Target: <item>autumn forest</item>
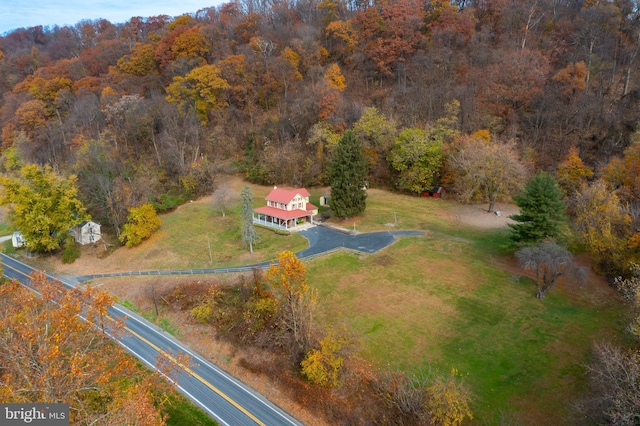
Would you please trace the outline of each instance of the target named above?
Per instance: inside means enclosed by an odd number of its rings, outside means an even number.
[[[165,211],[219,189],[222,175],[241,174],[249,183],[298,187],[330,186],[331,166],[346,138],[361,148],[367,186],[415,196],[436,186],[446,187],[447,195],[465,202],[513,202],[513,195],[525,218],[527,197],[518,193],[527,181],[532,194],[537,181],[540,194],[555,191],[558,215],[568,214],[570,226],[542,236],[538,226],[521,232],[542,241],[550,235],[575,252],[588,253],[595,272],[608,277],[637,314],[640,310],[640,157],[640,3],[636,0],[551,0],[484,1],[238,0],[180,16],[133,17],[125,23],[82,21],[73,26],[21,28],[0,36],[0,181],[5,187],[2,204],[13,204],[20,191],[11,189],[11,179],[21,173],[45,188],[58,179],[78,223],[90,217],[123,243],[133,241],[125,223],[140,208],[140,222],[149,223],[143,210]],[[635,406],[636,422],[639,354],[634,349],[640,335],[640,315],[628,326],[634,336],[628,352],[595,351],[596,356],[628,364],[635,375],[619,411],[606,416],[625,415]],[[61,247],[57,240],[36,249],[53,252]],[[525,261],[536,253],[519,252]]]

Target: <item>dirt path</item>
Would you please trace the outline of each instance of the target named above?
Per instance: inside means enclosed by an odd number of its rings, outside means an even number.
[[[453,218],[456,221],[468,225],[484,228],[501,228],[506,227],[507,223],[513,223],[515,222],[507,217],[519,213],[519,209],[516,205],[505,203],[497,203],[494,207],[494,212],[487,213],[488,204],[460,205],[452,210]]]

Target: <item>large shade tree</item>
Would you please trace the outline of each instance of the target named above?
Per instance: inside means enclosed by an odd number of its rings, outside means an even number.
[[[331,210],[338,218],[348,218],[362,213],[366,209],[367,164],[362,152],[361,143],[352,131],[346,131],[340,140],[329,166],[328,172],[331,188]]]
[[[464,202],[479,200],[489,202],[488,212],[492,212],[496,201],[512,196],[521,186],[527,174],[526,168],[519,159],[513,146],[514,145],[488,141],[482,138],[467,137],[461,140],[452,151],[447,162],[447,166],[454,189]]]
[[[442,151],[443,145],[442,140],[437,139],[422,129],[404,129],[396,139],[388,158],[391,165],[397,173],[396,184],[399,188],[404,188],[419,193],[431,188],[442,167]]]
[[[49,252],[59,249],[65,242],[71,229],[90,218],[78,196],[78,192],[75,174],[68,177],[59,176],[50,166],[40,166],[33,163],[22,168],[18,176],[0,178],[0,183],[5,188],[0,200],[0,204],[9,207],[9,219],[23,235],[28,250],[38,252]]]

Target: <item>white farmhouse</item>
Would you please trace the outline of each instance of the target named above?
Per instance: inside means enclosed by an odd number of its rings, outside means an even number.
[[[92,221],[83,221],[80,225],[76,226],[71,232],[74,237],[76,242],[83,245],[93,243],[98,241],[102,238],[101,235],[101,225]]]

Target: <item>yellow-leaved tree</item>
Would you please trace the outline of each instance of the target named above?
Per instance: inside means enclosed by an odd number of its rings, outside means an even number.
[[[341,72],[339,65],[335,63],[331,64],[325,73],[325,77],[327,80],[330,86],[338,90],[339,91],[343,91],[346,87],[345,78]]]
[[[0,204],[9,207],[9,218],[21,233],[26,242],[28,250],[38,252],[50,252],[58,249],[63,246],[70,230],[81,222],[90,218],[78,196],[77,180],[75,175],[64,177],[57,174],[51,166],[40,166],[36,164],[30,164],[20,169],[20,176],[0,177],[0,183],[4,188]]]
[[[557,181],[567,195],[572,195],[577,191],[581,189],[587,185],[587,180],[593,176],[593,171],[585,165],[579,155],[577,148],[573,147],[569,150],[567,158],[557,167]]]
[[[272,263],[265,276],[266,281],[270,283],[274,288],[282,291],[281,304],[284,311],[284,319],[287,329],[292,333],[294,341],[302,352],[306,352],[311,344],[314,311],[317,304],[317,292],[311,288],[307,281],[305,265],[292,251],[284,251],[279,254],[276,262]]]
[[[129,209],[129,213],[127,217],[127,222],[123,227],[119,240],[128,247],[131,247],[141,243],[145,239],[151,236],[161,225],[161,221],[152,205],[147,203],[137,207],[133,207]]]
[[[598,180],[594,184],[579,191],[576,195],[573,207],[574,225],[577,235],[578,241],[586,246],[602,268],[603,264],[623,266],[622,255],[629,241],[631,218],[626,212],[617,195],[612,191],[604,180]]]
[[[311,349],[307,354],[301,363],[302,369],[302,373],[311,382],[322,386],[333,387],[337,387],[339,383],[339,374],[345,359],[339,354],[345,344],[345,340],[330,333],[320,341],[320,349]]]
[[[157,64],[154,55],[156,47],[151,43],[136,43],[132,48],[132,53],[124,56],[117,61],[117,66],[120,71],[126,74],[138,76],[144,76],[156,72],[157,68]]]
[[[223,91],[229,88],[229,84],[220,75],[220,69],[214,65],[206,65],[195,68],[184,77],[178,76],[174,77],[173,82],[166,88],[167,94],[166,100],[170,103],[177,103],[182,113],[186,113],[193,110],[203,125],[207,125],[209,118],[209,112],[223,107],[226,103],[223,97]]]

